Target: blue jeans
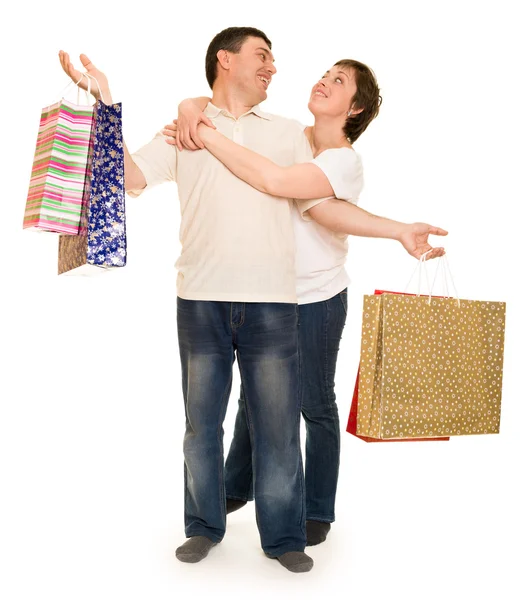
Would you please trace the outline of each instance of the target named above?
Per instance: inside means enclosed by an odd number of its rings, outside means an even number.
[[[328,300],[299,306],[300,397],[302,414],[306,425],[306,458],[305,462],[306,508],[306,519],[332,523],[335,519],[335,501],[338,478],[340,453],[340,428],[334,388],[337,356],[347,311],[347,290]],[[228,498],[247,501],[257,497],[253,487],[250,432],[246,422],[245,391],[243,381],[240,396],[233,439],[226,463],[226,494]]]
[[[245,424],[252,442],[252,483],[256,500],[257,520],[263,549],[269,556],[277,556],[290,551],[303,551],[306,543],[304,478],[300,448],[300,417],[298,345],[298,308],[296,304],[274,303],[237,303],[213,301],[194,301],[177,298],[177,319],[186,419],[186,431],[184,439],[185,479],[185,531],[187,537],[205,536],[216,542],[220,542],[225,533],[226,517],[223,444],[223,424],[232,382],[232,369],[236,353],[244,389]]]

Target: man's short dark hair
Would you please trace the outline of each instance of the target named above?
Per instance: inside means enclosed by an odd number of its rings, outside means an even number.
[[[212,89],[217,77],[217,68],[218,62],[217,53],[221,50],[225,50],[236,54],[239,53],[246,39],[250,37],[255,37],[263,39],[271,50],[272,44],[268,38],[261,30],[250,27],[231,27],[222,31],[215,36],[209,45],[206,55],[206,77],[209,85]]]

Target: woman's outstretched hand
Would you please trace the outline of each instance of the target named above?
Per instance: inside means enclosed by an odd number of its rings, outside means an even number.
[[[399,234],[398,240],[410,255],[418,259],[425,253],[429,252],[425,259],[437,258],[444,255],[445,251],[443,247],[432,247],[429,243],[428,239],[430,235],[444,236],[448,234],[447,230],[424,223],[413,223],[406,226],[404,230]]]

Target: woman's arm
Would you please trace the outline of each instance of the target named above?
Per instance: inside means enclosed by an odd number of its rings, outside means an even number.
[[[281,167],[270,160],[252,151],[237,144],[221,134],[217,131],[203,125],[199,125],[198,132],[205,147],[235,175],[260,191],[274,196],[304,200],[333,196],[334,192],[327,177],[319,167],[311,163],[296,164],[289,167]]]
[[[214,128],[214,124],[203,112],[211,100],[209,97],[199,97],[187,99],[181,102],[178,107],[178,118],[175,138],[178,149],[182,151],[183,149],[194,150],[203,149],[204,145],[199,136],[197,128],[199,123],[203,123],[209,127]]]
[[[426,252],[433,251],[426,258],[433,258],[444,255],[444,249],[440,247],[434,249],[428,242],[428,235],[446,236],[448,232],[440,228],[424,223],[416,223],[410,224],[399,222],[372,214],[351,203],[335,199],[328,199],[309,209],[308,213],[316,222],[335,232],[356,236],[391,239],[399,241],[410,255],[419,258]]]
[[[319,224],[335,232],[350,235],[391,239],[399,241],[410,255],[420,258],[425,252],[431,251],[427,258],[442,256],[445,252],[442,247],[433,248],[428,242],[429,235],[446,236],[448,231],[425,223],[408,224],[373,215],[353,204],[330,197],[309,209],[308,214]],[[215,149],[216,153],[231,151],[234,160],[238,160],[238,165],[229,167],[227,158],[223,161],[233,173],[242,178],[258,189],[276,195],[277,190],[267,183],[267,178],[277,180],[281,171],[296,172],[298,167],[313,167],[323,174],[321,170],[312,164],[297,165],[287,168],[279,167],[271,161],[232,142],[217,132],[201,126],[202,135],[209,150]],[[313,198],[333,195],[333,189],[324,175],[331,191],[321,187],[312,194]],[[164,131],[168,136],[168,143],[174,143],[173,139],[176,131],[176,123]],[[261,172],[250,172],[252,159]],[[240,172],[244,173],[245,177],[241,177]],[[264,168],[268,173],[263,174]],[[309,200],[309,194],[305,194]]]

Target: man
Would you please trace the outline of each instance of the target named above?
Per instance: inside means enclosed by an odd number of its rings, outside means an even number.
[[[203,146],[238,177],[261,191],[271,193],[273,201],[280,202],[279,197],[311,198],[336,194],[343,202],[333,198],[322,198],[308,211],[311,219],[294,211],[296,254],[297,297],[299,306],[299,359],[301,367],[300,388],[302,411],[306,427],[305,460],[306,524],[308,546],[324,542],[334,520],[340,452],[340,428],[335,392],[335,376],[338,352],[346,317],[348,276],[345,267],[348,235],[397,239],[412,256],[419,257],[429,251],[429,257],[442,255],[443,249],[430,249],[428,234],[445,235],[445,230],[422,223],[401,223],[373,215],[356,206],[363,183],[361,161],[351,147],[378,114],[381,101],[380,90],[374,74],[368,66],[358,61],[345,59],[334,64],[312,88],[308,107],[315,119],[314,125],[305,128],[304,134],[311,142],[310,162],[283,168],[198,122],[207,120],[202,111],[211,99],[203,98],[181,102],[178,123],[165,126],[166,142],[192,150]],[[253,498],[251,444],[242,388],[234,435],[226,462],[226,505],[228,513],[237,510]]]
[[[224,537],[226,520],[222,424],[231,387],[233,362],[236,354],[243,383],[249,427],[252,441],[257,519],[264,553],[295,573],[311,570],[314,561],[303,552],[306,544],[303,471],[299,440],[300,405],[298,390],[297,313],[291,202],[268,202],[267,196],[237,179],[207,152],[181,152],[165,143],[161,133],[132,157],[125,146],[125,188],[131,196],[139,196],[145,189],[165,181],[177,181],[181,209],[181,255],[177,263],[177,318],[186,418],[186,432],[184,440],[185,474],[185,530],[188,541],[177,549],[177,557],[184,562],[198,562]],[[263,113],[257,105],[267,97],[267,89],[276,70],[269,40],[263,32],[252,28],[228,28],[214,37],[207,52],[206,69],[214,94],[205,114],[220,132],[286,167],[300,161],[307,152],[307,142],[296,122]],[[107,102],[112,102],[107,78],[82,54],[81,60],[88,73],[97,79]],[[81,78],[65,53],[59,54],[62,66],[75,82]]]

